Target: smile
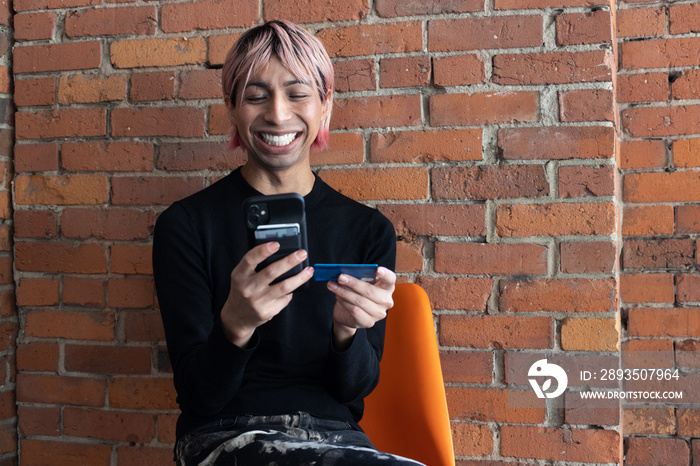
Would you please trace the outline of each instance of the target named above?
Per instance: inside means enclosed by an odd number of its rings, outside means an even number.
[[[265,133],[260,133],[261,139],[268,145],[280,147],[288,145],[297,137],[299,133],[290,133],[282,135],[273,135]]]

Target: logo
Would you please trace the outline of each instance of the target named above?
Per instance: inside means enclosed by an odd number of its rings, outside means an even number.
[[[548,377],[540,387],[536,379],[529,378],[529,381],[535,392],[539,398],[555,398],[561,395],[566,389],[568,382],[568,378],[566,373],[559,365],[547,363],[547,359],[542,359],[537,361],[529,368],[528,377]],[[553,377],[557,382],[556,391],[548,392],[551,387],[552,381]]]

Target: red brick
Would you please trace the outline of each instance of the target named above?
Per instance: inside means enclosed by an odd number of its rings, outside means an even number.
[[[58,343],[52,342],[32,342],[19,344],[16,349],[17,365],[17,369],[21,371],[38,371],[55,372],[58,370],[60,351]]]
[[[634,336],[679,337],[693,337],[697,336],[697,329],[700,328],[700,309],[692,308],[635,308],[629,310],[629,317],[628,330],[630,335]]]
[[[588,13],[570,13],[557,15],[555,19],[556,31],[556,42],[558,46],[608,43],[612,43],[612,16],[610,11],[604,10],[599,10]]]
[[[199,178],[161,177],[121,177],[112,179],[112,205],[168,205],[200,190],[204,187],[203,180]]]
[[[109,341],[115,338],[114,326],[114,313],[106,311],[67,311],[43,309],[27,311],[26,316],[26,322],[25,335],[40,338],[60,338],[101,341]]]
[[[208,42],[208,62],[212,65],[222,65],[224,62],[227,54],[229,50],[241,34],[223,34],[225,35],[210,36]]]
[[[152,414],[109,411],[90,409],[66,408],[64,412],[64,435],[77,437],[138,443],[148,443],[155,437],[155,422]]]
[[[417,86],[426,86],[430,84],[431,70],[431,61],[429,56],[425,55],[417,56],[390,58],[385,58],[380,60],[380,86],[383,88],[395,88]]]
[[[57,171],[59,167],[58,146],[56,143],[38,143],[34,144],[19,144],[15,146],[15,171],[19,173],[31,171]]]
[[[561,271],[564,273],[613,273],[616,269],[617,247],[615,243],[607,242],[565,242],[560,244]]]
[[[504,312],[574,312],[578,313],[593,312],[614,312],[617,306],[616,284],[614,279],[533,279],[529,280],[501,280],[500,285],[499,309]]]
[[[673,303],[675,298],[674,293],[674,283],[673,276],[669,274],[622,274],[620,277],[620,295],[622,300],[625,304],[636,303]]]
[[[352,20],[356,21],[364,18],[369,13],[369,8],[366,0],[352,0],[334,3],[329,3],[325,0],[305,0],[301,2],[290,3],[283,0],[263,0],[263,7],[266,20],[271,20],[279,18],[284,18],[290,21],[298,23],[307,23],[341,21]],[[257,3],[251,2],[251,8],[254,8],[254,18],[257,18]]]
[[[535,198],[549,195],[549,187],[543,165],[500,165],[496,166],[437,168],[432,170],[432,194],[435,199],[476,199]]]
[[[531,92],[516,92],[510,91],[506,92],[467,94],[439,94],[430,97],[430,121],[433,126],[475,125],[480,125],[537,121],[539,116],[538,94]]]
[[[232,126],[228,111],[224,104],[216,104],[209,106],[208,110],[209,114],[208,119],[209,120],[208,131],[209,135],[230,135]]]
[[[588,126],[578,127],[568,126],[561,127],[504,128],[498,130],[498,145],[503,157],[508,160],[516,159],[529,160],[540,160],[555,159],[559,160],[574,159],[606,159],[611,158],[614,152],[614,142],[615,134],[613,128],[600,126]]]
[[[615,168],[612,166],[594,167],[588,166],[564,166],[559,168],[559,197],[563,198],[576,197],[605,196],[613,196],[615,193],[615,181],[616,183]]]
[[[159,72],[147,72],[133,73],[131,77],[131,85],[129,97],[131,101],[144,101],[171,100],[175,98],[176,73],[172,71],[163,71]]]
[[[489,16],[477,18],[468,18],[441,20],[430,20],[428,27],[428,51],[435,52],[511,48],[540,46],[543,40],[542,31],[542,17],[538,15],[510,15],[508,16]]]
[[[695,369],[700,369],[700,340],[687,340],[683,341],[675,341],[675,351],[677,365],[682,368]]]
[[[678,78],[672,84],[672,95],[673,99],[694,99],[700,91],[700,70],[684,70]]]
[[[110,271],[114,273],[131,274],[152,274],[151,257],[152,253],[150,245],[126,244],[124,245],[113,245],[111,248],[111,258]]]
[[[439,325],[440,344],[447,346],[459,346],[471,348],[551,348],[553,339],[553,320],[547,317],[528,317],[499,315],[495,316],[488,315],[484,316],[441,315]]]
[[[61,231],[65,237],[85,239],[93,237],[98,239],[129,240],[146,239],[154,224],[154,214],[151,212],[117,208],[103,210],[85,209],[67,209],[62,213]]]
[[[45,175],[17,175],[15,179],[15,187],[16,203],[22,205],[88,205],[101,204],[107,201],[109,194],[108,178],[103,175],[91,175],[76,174],[63,176]]]
[[[49,40],[53,38],[54,31],[57,17],[55,13],[51,12],[42,12],[40,13],[32,13],[16,14],[13,19],[14,29],[14,39],[18,41]]]
[[[221,98],[222,94],[221,85],[221,70],[215,69],[210,69],[206,70],[195,70],[183,71],[180,75],[180,83],[179,97],[183,99]]]
[[[100,374],[151,374],[151,349],[145,346],[133,347],[124,346],[70,345],[66,344],[65,349],[65,360],[64,364],[67,371]]]
[[[129,35],[153,35],[156,31],[157,14],[155,6],[141,6],[137,7],[124,6],[117,8],[96,8],[71,11],[66,14],[65,23],[65,34],[70,37]]]
[[[674,409],[671,407],[625,407],[623,410],[623,419],[621,429],[625,435],[643,434],[642,435],[654,434],[661,435],[671,435],[675,434],[675,422]]]
[[[82,70],[99,68],[101,63],[101,45],[99,41],[88,41],[84,42],[72,42],[56,44],[30,45],[15,48],[13,52],[13,71],[18,74],[32,72]]]
[[[140,341],[143,342],[151,342],[164,340],[164,331],[161,317],[159,311],[147,310],[140,311],[136,310],[130,310],[122,315],[122,324],[124,328],[124,334],[127,341],[132,342]]]
[[[624,236],[644,236],[671,235],[674,231],[673,206],[625,206],[623,213],[623,226],[622,231]]]
[[[100,407],[104,405],[106,384],[105,380],[81,377],[73,377],[54,375],[32,374],[19,373],[17,379],[17,398],[18,402],[32,403],[59,404]]]
[[[630,108],[622,111],[621,118],[623,129],[633,137],[681,136],[700,132],[700,105],[690,105],[686,106],[658,107],[649,108],[645,107]]]
[[[160,145],[157,167],[169,171],[218,170],[229,170],[234,167],[241,165],[245,162],[245,157],[242,150],[232,151],[227,149],[226,144],[219,142],[182,142],[180,143],[165,143]]]
[[[0,257],[0,284],[10,285],[14,283],[13,276],[13,262],[12,257]]]
[[[172,448],[162,448],[138,445],[136,446],[128,445],[130,446],[117,446],[117,452],[118,464],[124,466],[140,466],[146,464],[160,464],[164,465],[173,463],[172,455],[173,457]]]
[[[335,85],[335,91],[341,92],[372,90],[377,88],[374,61],[370,59],[360,59],[356,60],[349,60],[334,63]]]
[[[616,12],[617,18],[617,34],[619,38],[660,36],[664,33],[666,20],[666,9],[663,7],[651,7],[647,8],[624,9],[618,8]]]
[[[620,422],[620,400],[594,400],[582,399],[580,395],[568,392],[565,396],[565,420],[567,424],[577,424],[601,426],[618,426]]]
[[[700,302],[700,276],[688,274],[682,274],[677,276],[677,286],[678,300],[681,302]],[[700,332],[699,334],[696,336],[700,336]]]
[[[13,3],[14,10],[17,12],[42,9],[59,9],[76,7],[93,5],[99,3],[95,0],[18,0]]]
[[[447,129],[432,131],[405,131],[385,133],[373,133],[371,137],[371,162],[413,162],[456,161],[482,160],[482,129],[461,129],[453,130]]]
[[[420,168],[396,167],[394,168],[364,168],[340,170],[323,170],[318,173],[322,179],[341,193],[355,200],[426,199],[428,195],[429,178],[427,170]]]
[[[16,290],[17,302],[19,306],[48,306],[57,305],[59,301],[59,282],[54,279],[34,278],[24,278],[20,280]]]
[[[111,279],[108,283],[108,303],[110,307],[117,308],[129,308],[133,309],[146,308],[153,308],[155,301],[155,291],[152,277],[142,278],[144,277],[129,277],[127,278]]]
[[[480,11],[484,11],[484,3],[477,0],[465,0],[456,2],[450,1],[429,1],[407,2],[400,0],[376,0],[375,7],[379,16],[386,17],[391,17],[421,15],[437,15],[445,13],[464,13]]]
[[[676,207],[676,233],[681,234],[689,234],[700,233],[700,207],[693,205],[681,205]]]
[[[693,171],[677,171],[668,173],[642,173],[626,175],[624,179],[624,200],[631,203],[662,202],[700,202],[700,173]]]
[[[611,55],[606,51],[586,51],[584,52],[546,52],[526,54],[510,54],[496,55],[493,59],[493,82],[497,84],[511,85],[560,84],[588,82],[606,82],[612,80]]]
[[[153,153],[155,148],[150,144],[135,142],[114,142],[110,143],[92,142],[84,143],[66,143],[62,145],[61,156],[62,164],[65,169],[72,171],[151,171],[153,167]]]
[[[110,402],[110,406],[113,408],[137,410],[145,409],[150,410],[154,409],[163,410],[173,409],[177,408],[176,395],[171,378],[137,377],[114,377],[110,379],[108,390]]]
[[[690,452],[687,442],[683,439],[659,438],[630,437],[626,439],[627,447],[625,450],[625,464],[632,466],[685,466],[689,465]]]
[[[616,463],[621,462],[620,440],[618,432],[613,430],[595,429],[554,428],[534,426],[501,426],[501,455],[509,457],[546,459],[570,463],[575,462]]]
[[[591,90],[578,90],[563,92],[560,93],[560,120],[564,122],[615,121],[615,107],[613,104],[613,95],[612,91],[601,89],[593,89]]]
[[[330,147],[322,151],[312,151],[310,155],[311,165],[336,165],[360,163],[364,162],[364,136],[360,133],[331,133],[329,143]],[[240,158],[241,162],[236,162],[233,166],[242,164],[244,155],[242,150],[230,157]]]
[[[465,351],[452,350],[440,352],[440,358],[443,375],[445,382],[452,383],[475,383],[490,384],[492,381],[493,363],[493,355],[491,351]]]
[[[111,464],[112,446],[89,443],[81,443],[74,441],[68,442],[64,442],[30,439],[22,439],[20,444],[22,451],[22,462],[28,464],[50,464],[56,466],[74,466],[80,464],[95,466],[108,466]]]
[[[161,443],[170,444],[174,444],[176,435],[176,423],[179,416],[176,412],[169,414],[161,414],[157,416],[157,420],[159,439]]]
[[[486,311],[487,303],[491,295],[493,282],[490,278],[464,278],[460,277],[440,278],[434,278],[422,276],[416,280],[416,283],[423,287],[429,295],[433,308],[438,309],[477,311]]]
[[[97,102],[120,101],[126,99],[126,88],[127,78],[123,75],[111,75],[107,77],[103,77],[95,74],[82,74],[80,75],[65,75],[60,77],[58,88],[58,101],[62,104],[89,103]]]
[[[106,304],[106,293],[105,282],[102,278],[70,277],[67,276],[63,278],[63,285],[62,300],[64,304],[93,307],[104,307]]]
[[[18,270],[27,271],[32,271],[76,273],[103,273],[107,271],[103,248],[96,244],[83,244],[75,245],[71,243],[40,243],[18,242],[16,246],[16,265]]]
[[[422,26],[419,21],[361,25],[342,27],[321,29],[316,35],[323,44],[331,58],[371,55],[390,53],[408,53],[422,51]]]
[[[585,7],[590,8],[595,5],[603,5],[607,6],[608,4],[601,0],[598,1],[582,0],[502,0],[495,0],[495,8],[498,10],[525,9],[557,8],[574,7]]]
[[[204,125],[205,115],[202,109],[190,107],[171,107],[165,108],[146,107],[142,108],[121,108],[112,110],[112,135],[128,137],[149,136],[204,137]]]
[[[424,269],[424,242],[416,239],[410,239],[404,238],[401,240],[397,241],[397,248],[396,271],[400,273],[409,273],[422,272]]]
[[[679,168],[689,168],[700,167],[700,138],[694,138],[692,139],[683,139],[674,141],[672,147],[674,165]]]
[[[645,140],[641,141],[623,141],[620,146],[619,168],[624,169],[653,168],[663,167],[667,164],[666,145],[662,140]]]
[[[623,243],[622,262],[626,270],[639,269],[678,268],[683,269],[693,265],[694,249],[693,240],[673,239],[656,239],[652,240],[628,240]]]
[[[37,407],[19,406],[18,427],[18,432],[26,436],[36,435],[51,436],[59,436],[61,433],[61,410],[57,407]]]
[[[623,103],[652,102],[661,101],[666,101],[670,93],[668,75],[665,73],[650,72],[650,73],[627,75],[618,75],[617,79],[616,98],[618,102]],[[650,142],[659,143],[663,141],[647,141]],[[642,141],[633,141],[637,143]]]
[[[616,232],[617,218],[617,211],[614,203],[555,203],[546,205],[524,204],[501,205],[497,207],[496,216],[496,232],[502,237],[553,236],[582,235],[608,235]]]
[[[394,204],[379,206],[380,211],[392,221],[398,235],[419,236],[485,236],[486,232],[485,215],[485,206],[481,204],[467,204],[457,205],[411,204],[407,205]]]
[[[619,354],[609,355],[598,353],[575,353],[549,352],[545,354],[549,363],[556,364],[563,368],[568,374],[568,384],[569,388],[576,387],[612,388],[617,387],[616,381],[581,380],[580,371],[587,370],[593,372],[600,371],[601,368],[617,367],[619,363]],[[504,356],[505,360],[504,368],[505,382],[509,387],[522,386],[527,387],[527,391],[530,392],[528,369],[537,361],[543,358],[543,354],[539,352],[507,351]],[[572,395],[577,392],[571,391]]]
[[[521,395],[513,391],[498,389],[466,388],[450,387],[446,389],[448,408],[451,418],[472,421],[506,423],[544,423],[546,412],[544,401],[539,401],[533,391],[523,392],[516,404],[509,398]],[[518,409],[521,404],[528,407]]]
[[[670,34],[674,35],[690,33],[696,33],[700,32],[700,5],[694,4],[685,4],[677,5],[671,4],[669,8],[669,30]]]
[[[618,351],[620,348],[620,328],[619,321],[615,318],[568,318],[563,320],[560,331],[560,335],[562,349],[566,351]]]
[[[258,18],[258,2],[251,0],[236,2],[230,2],[223,0],[205,0],[192,3],[166,4],[161,7],[161,26],[164,32],[168,33],[177,32],[187,32],[195,30],[204,30],[237,27],[251,27]]]
[[[493,450],[494,441],[493,438],[493,433],[488,425],[473,424],[463,423],[452,423],[452,435],[455,454],[460,455],[489,455]]]
[[[532,274],[537,275],[546,273],[547,267],[547,247],[533,244],[459,243],[446,243],[442,242],[435,245],[435,270],[440,273],[447,273],[481,275],[499,275]]]
[[[15,295],[13,288],[0,292],[0,316],[5,317],[13,317],[17,316],[17,311]],[[0,380],[4,380],[4,378],[0,376]]]
[[[119,68],[160,67],[200,64],[206,60],[206,43],[204,39],[199,37],[189,38],[177,38],[170,38],[135,39],[118,41],[111,44],[110,51],[111,61],[114,67]]]
[[[106,132],[106,109],[98,108],[65,108],[58,110],[43,110],[32,112],[19,112],[15,114],[16,122],[16,135],[18,140],[47,138],[105,136]]]
[[[19,107],[28,106],[37,106],[54,105],[56,101],[56,77],[47,77],[45,78],[23,79],[16,79],[14,82],[14,95],[15,105]]]
[[[475,54],[468,54],[464,55],[457,55],[445,57],[433,57],[433,67],[434,85],[440,87],[476,84],[485,82],[486,78],[484,62]]]
[[[395,96],[381,96],[361,97],[346,99],[335,99],[334,104],[333,117],[331,121],[331,129],[347,129],[394,126],[413,126],[421,124],[421,101],[419,95],[397,95]]]
[[[652,39],[627,42],[623,42],[620,49],[621,59],[621,69],[638,69],[661,68],[665,69],[674,67],[695,66],[700,62],[700,37],[688,37],[686,38]]]
[[[57,214],[52,211],[27,211],[17,210],[15,212],[14,225],[16,238],[45,238],[47,239],[56,237],[58,228],[57,223]]]
[[[678,422],[678,436],[696,437],[700,437],[700,409],[694,408],[680,408],[677,410]]]

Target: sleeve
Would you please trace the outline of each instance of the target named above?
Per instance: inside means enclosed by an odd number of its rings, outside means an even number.
[[[359,329],[350,347],[345,351],[339,352],[334,349],[332,343],[329,352],[329,382],[331,386],[331,391],[340,402],[349,403],[360,401],[372,392],[379,380],[379,365],[382,355],[384,340],[385,318],[368,329]],[[372,241],[367,251],[366,263],[374,263],[395,271],[396,249],[396,238],[394,228],[390,221],[377,210],[371,223]]]
[[[202,240],[184,208],[177,203],[162,213],[156,224],[153,243],[153,269],[157,295],[173,372],[174,383],[180,404],[202,415],[210,415],[219,412],[234,396],[240,385],[244,369],[257,341],[257,334],[246,351],[229,342],[224,335],[219,318],[219,310],[213,308],[212,292]]]

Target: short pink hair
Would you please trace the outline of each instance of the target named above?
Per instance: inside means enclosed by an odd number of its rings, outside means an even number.
[[[274,20],[249,30],[236,41],[228,53],[222,69],[222,89],[228,105],[236,106],[242,98],[242,94],[238,95],[239,89],[244,89],[252,75],[269,63],[272,56],[278,57],[284,67],[297,77],[314,84],[318,92],[322,102],[327,102],[332,107],[334,80],[334,72],[332,63],[323,45],[315,36],[291,22],[282,20]],[[311,147],[319,150],[328,146],[329,136],[330,113],[321,123],[318,135]],[[232,149],[243,145],[234,125],[231,131],[231,140],[229,146]]]

